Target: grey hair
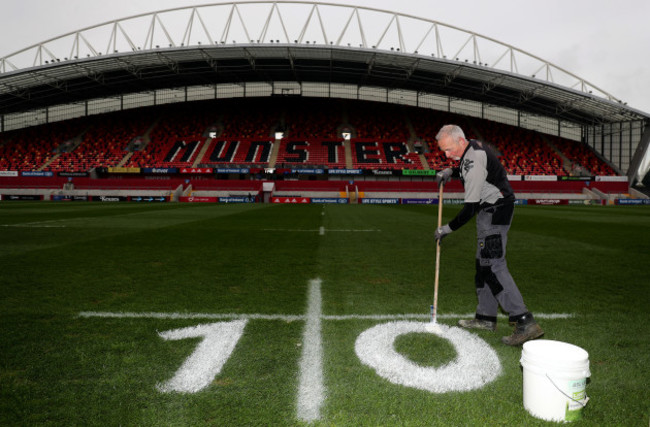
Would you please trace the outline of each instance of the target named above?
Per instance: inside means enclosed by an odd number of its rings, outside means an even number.
[[[440,130],[436,136],[436,140],[440,140],[443,136],[451,136],[454,142],[458,142],[460,138],[466,139],[465,135],[462,129],[457,125],[449,124],[443,126]]]

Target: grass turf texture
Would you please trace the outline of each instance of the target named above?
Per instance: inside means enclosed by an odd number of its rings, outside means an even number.
[[[157,332],[223,320],[80,318],[81,311],[138,312],[306,314],[309,279],[322,278],[322,311],[324,315],[429,313],[433,292],[435,206],[242,205],[45,203],[8,202],[0,204],[0,425],[303,425],[295,416],[304,320],[249,320],[243,335],[223,369],[210,386],[196,394],[160,393],[155,386],[170,379],[201,339],[164,341]],[[571,319],[540,320],[548,338],[572,343],[589,351],[591,375],[583,425],[647,425],[650,407],[650,336],[648,329],[650,242],[650,210],[645,207],[517,207],[508,245],[509,267],[532,312],[575,314]],[[512,330],[502,318],[496,333],[476,333],[497,351],[504,372],[493,382],[476,391],[434,394],[389,383],[360,362],[354,351],[355,339],[381,320],[322,320],[324,383],[327,395],[317,425],[545,425],[523,410],[521,349],[501,345],[500,338]],[[474,227],[471,223],[443,241],[438,313],[471,313],[474,309]],[[414,362],[439,367],[455,357],[455,349],[444,339],[416,333],[398,337],[394,347]],[[447,221],[459,210],[457,206],[445,206],[444,215]],[[442,319],[440,323],[455,324],[455,319]],[[381,230],[360,232],[336,230]]]

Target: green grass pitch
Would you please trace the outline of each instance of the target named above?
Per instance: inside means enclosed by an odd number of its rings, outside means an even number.
[[[416,315],[407,321],[427,322],[433,295],[435,206],[316,205],[253,205],[3,202],[0,208],[0,425],[338,425],[546,425],[526,412],[522,400],[521,348],[504,347],[499,339],[512,331],[503,317],[496,332],[476,332],[496,353],[503,369],[495,380],[475,390],[436,393],[392,383],[361,362],[355,351],[355,341],[364,331],[403,315]],[[647,207],[517,206],[509,238],[508,265],[532,313],[567,313],[569,318],[539,319],[548,339],[570,342],[589,352],[590,376],[582,425],[648,425],[650,408],[650,279],[650,211]],[[230,340],[237,344],[207,386],[196,392],[160,391],[202,342],[201,338],[163,339],[160,333],[205,324],[230,324],[239,317],[248,319],[242,334]],[[474,312],[474,227],[472,223],[443,240],[439,302],[440,323],[454,326],[459,316]],[[309,320],[319,331],[323,393],[316,418],[308,421],[299,416],[302,359]],[[430,334],[412,333],[395,340],[395,351],[423,366],[440,367],[455,359],[457,353],[447,340]],[[318,313],[310,317],[310,282],[321,279]],[[134,317],[103,317],[81,313],[135,313]],[[445,221],[451,219],[459,207],[444,206]]]

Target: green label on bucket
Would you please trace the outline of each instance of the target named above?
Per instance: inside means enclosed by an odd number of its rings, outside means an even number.
[[[569,381],[568,386],[568,394],[571,399],[576,400],[583,400],[585,397],[586,378],[578,380]],[[582,407],[582,403],[572,402],[576,405]]]
[[[586,403],[586,394],[585,390],[586,384],[586,378],[582,379],[569,381],[567,385],[567,394],[570,399],[567,403],[566,407],[565,416],[565,421],[573,421],[582,419],[582,413]]]
[[[582,419],[583,407],[581,407],[578,409],[574,410],[570,410],[569,407],[569,403],[567,403],[567,405],[565,415],[565,421],[575,421],[580,420]]]

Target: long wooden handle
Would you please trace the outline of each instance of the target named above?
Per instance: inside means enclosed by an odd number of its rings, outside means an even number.
[[[436,245],[436,260],[435,264],[434,285],[434,297],[433,304],[432,321],[435,323],[437,319],[437,307],[438,295],[439,281],[440,259],[440,253],[441,249],[440,244],[440,240],[437,240]],[[437,227],[440,228],[442,224],[442,217],[443,195],[443,188],[444,184],[441,182],[439,186],[438,213],[438,220]]]

